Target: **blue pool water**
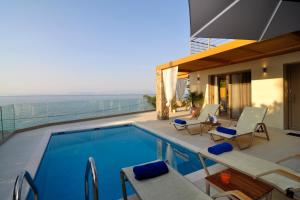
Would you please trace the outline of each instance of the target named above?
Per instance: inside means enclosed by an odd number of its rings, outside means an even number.
[[[147,131],[132,125],[120,126],[65,133],[58,133],[53,135],[50,140],[41,162],[34,181],[38,189],[40,199],[47,200],[62,199],[69,200],[84,199],[84,176],[87,159],[90,155],[94,158],[96,165],[98,174],[100,199],[107,200],[113,200],[121,198],[121,186],[119,176],[120,169],[124,167],[151,161],[156,159],[156,143],[157,137],[151,133]],[[177,156],[177,164],[179,172],[184,175],[191,172],[201,169],[197,155],[182,147],[171,143],[172,147],[181,152],[189,157],[188,161]],[[134,193],[128,184],[128,194]],[[30,194],[28,199],[31,199]]]

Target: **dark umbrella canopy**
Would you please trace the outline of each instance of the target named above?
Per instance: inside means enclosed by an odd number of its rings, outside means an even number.
[[[260,40],[269,38],[286,33],[300,30],[300,0],[189,0],[190,16],[191,38],[199,37],[212,38],[243,39]]]

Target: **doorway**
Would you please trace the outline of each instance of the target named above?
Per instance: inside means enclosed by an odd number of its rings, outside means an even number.
[[[251,106],[251,71],[243,71],[241,72],[236,72],[228,74],[217,75],[213,75],[209,77],[209,102],[212,103],[220,104],[219,116],[234,119],[238,119],[243,110],[244,106]]]
[[[286,69],[286,83],[287,83],[285,95],[286,97],[286,108],[287,112],[286,117],[286,124],[288,129],[296,130],[300,130],[300,78],[299,80],[300,74],[300,63],[296,64],[292,64],[287,66]]]
[[[227,80],[226,75],[221,75],[223,76],[218,76],[217,82],[218,80],[218,86],[219,102],[218,102],[220,106],[219,113],[220,116],[228,116],[228,84],[228,78]]]

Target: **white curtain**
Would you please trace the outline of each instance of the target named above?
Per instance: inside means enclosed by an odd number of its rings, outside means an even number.
[[[164,89],[167,102],[166,105],[169,106],[170,106],[171,102],[175,95],[176,91],[177,76],[178,70],[178,66],[175,67],[163,70],[163,77]]]
[[[176,95],[178,100],[182,100],[183,96],[185,92],[187,81],[187,79],[183,78],[184,79],[179,79],[177,80]]]

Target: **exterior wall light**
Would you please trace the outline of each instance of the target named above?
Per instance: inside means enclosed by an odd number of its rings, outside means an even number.
[[[267,72],[267,67],[265,65],[262,69],[263,74],[266,74]]]
[[[198,73],[197,77],[197,81],[200,82],[200,75]]]
[[[267,73],[268,69],[267,71],[267,67],[263,67],[263,73]]]

